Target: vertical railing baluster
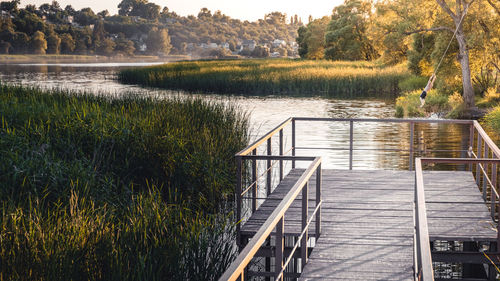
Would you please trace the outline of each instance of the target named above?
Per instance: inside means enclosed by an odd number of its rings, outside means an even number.
[[[292,156],[295,156],[296,154],[296,126],[295,119],[292,119]],[[295,167],[295,160],[292,160],[292,169],[296,168]]]
[[[492,189],[490,193],[491,205],[491,213],[493,220],[495,220],[496,214],[496,206],[495,202],[496,198],[495,191],[497,191],[497,165],[498,164],[494,163],[492,165],[492,175],[491,179],[492,185]],[[499,222],[500,224],[500,219]]]
[[[410,171],[413,170],[413,166],[414,148],[414,123],[410,121],[410,148],[409,165],[409,169]]]
[[[284,215],[279,221],[276,227],[276,237],[275,258],[275,277],[279,277],[278,276],[283,268],[284,243]],[[285,274],[282,274],[279,280],[283,280],[283,275]]]
[[[242,194],[241,196],[242,190],[242,157],[238,156],[235,157],[237,167],[236,178],[236,187],[235,191],[236,199],[236,218],[238,223],[236,224],[237,236],[237,244],[241,251],[241,239],[240,230],[241,224],[239,223],[241,220]]]
[[[301,267],[303,270],[307,262],[308,251],[307,247],[308,237],[308,229],[307,225],[308,217],[308,190],[309,184],[307,181],[306,183],[302,190],[302,231],[306,230],[305,231],[301,241],[300,240],[301,246],[301,263],[302,267]]]
[[[350,146],[349,151],[349,170],[352,170],[353,164],[353,122],[352,120],[348,123],[350,123],[350,137],[349,142]]]
[[[252,159],[252,185],[253,183],[252,192],[252,212],[255,212],[257,208],[257,193],[258,189],[257,176],[257,161],[256,159]],[[255,149],[252,151],[252,155],[257,155],[257,149]]]
[[[266,181],[267,188],[267,195],[271,194],[272,175],[271,166],[271,158],[267,159],[267,179],[266,177],[267,183]],[[270,156],[272,155],[272,143],[271,136],[267,141],[267,155]]]
[[[482,138],[480,134],[478,132],[477,143],[477,151],[476,158],[481,158],[482,156]],[[476,166],[476,182],[479,187],[480,181],[480,163],[477,163]]]
[[[322,175],[321,165],[320,163],[316,171],[316,207],[320,204],[321,200],[321,195]],[[319,237],[321,233],[321,206],[320,206],[317,211],[316,216],[315,223],[315,236],[316,242]]]
[[[280,129],[279,134],[279,155],[282,156],[283,156],[284,152],[283,143],[283,129]],[[279,175],[280,183],[282,180],[284,175],[284,171],[283,160],[279,160]]]
[[[469,129],[469,148],[468,147],[469,154],[469,158],[471,158],[473,157],[471,152],[473,151],[474,134],[475,128],[473,123],[471,123]],[[470,163],[469,166],[469,170],[472,171],[473,167],[472,163]]]
[[[485,200],[486,202],[487,196],[487,186],[488,184],[486,175],[488,174],[488,170],[489,164],[487,163],[483,163],[483,169],[484,169],[482,190],[483,196],[483,200]],[[489,158],[489,149],[488,145],[485,144],[484,151],[484,158]]]

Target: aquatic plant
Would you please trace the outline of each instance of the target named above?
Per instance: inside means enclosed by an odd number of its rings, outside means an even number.
[[[190,61],[173,63],[157,66],[123,70],[118,75],[118,80],[124,83],[139,84],[145,86],[173,89],[179,89],[194,92],[208,92],[224,94],[263,95],[288,95],[311,96],[344,97],[392,97],[399,93],[398,82],[410,75],[403,65],[385,67],[372,62],[317,61],[282,59],[266,59],[264,60],[225,60],[203,61]]]

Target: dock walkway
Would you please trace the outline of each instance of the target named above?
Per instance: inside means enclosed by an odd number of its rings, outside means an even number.
[[[310,118],[291,118],[236,155],[238,166],[237,199],[237,217],[243,220],[238,226],[239,256],[219,280],[249,280],[252,275],[281,280],[448,280],[453,276],[463,280],[496,280],[496,272],[491,263],[479,249],[485,247],[485,254],[500,263],[498,220],[500,205],[497,182],[500,151],[476,121],[376,120],[330,120],[350,122],[349,169],[321,169],[321,156],[295,156],[295,121],[327,120]],[[353,170],[353,122],[410,122],[410,170]],[[454,122],[470,126],[468,158],[413,158],[413,124],[419,122]],[[292,123],[292,155],[287,157],[283,144],[283,128]],[[452,270],[456,273],[435,277],[435,263],[460,264]],[[439,164],[460,164],[463,169],[441,170],[432,168]],[[273,155],[271,136],[279,134],[279,155]],[[460,245],[461,249],[451,251],[438,245],[442,242]],[[307,169],[295,168],[295,161],[311,161]],[[257,147],[267,142],[267,155],[257,155]],[[292,168],[284,173],[284,161],[292,162]],[[266,179],[264,185],[258,178],[263,175]],[[259,161],[264,164],[262,170],[257,169]],[[245,200],[252,203],[243,206]],[[272,180],[279,174],[279,180]]]

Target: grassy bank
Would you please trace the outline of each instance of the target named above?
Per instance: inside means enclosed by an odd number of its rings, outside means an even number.
[[[264,95],[318,95],[330,97],[392,97],[399,93],[398,83],[409,75],[404,66],[383,67],[371,62],[348,62],[312,61],[281,59],[269,59],[265,60],[224,60],[180,62],[158,66],[134,69],[124,70],[119,73],[119,80],[124,83],[139,84],[145,86],[185,90],[195,92],[209,92],[225,94]]]
[[[79,95],[73,93],[51,92],[0,85],[0,194],[1,198],[0,245],[0,279],[27,280],[184,280],[214,280],[224,269],[233,257],[233,227],[228,215],[219,212],[232,191],[234,170],[233,154],[247,144],[247,119],[236,108],[198,100],[155,100],[133,96],[117,99]]]

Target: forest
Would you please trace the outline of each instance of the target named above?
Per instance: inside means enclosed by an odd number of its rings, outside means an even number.
[[[213,12],[205,8],[201,9],[197,16],[191,15],[186,17],[180,16],[166,7],[161,7],[146,0],[123,0],[118,4],[119,12],[112,16],[107,10],[95,12],[90,8],[76,10],[70,5],[62,8],[56,0],[39,6],[31,5],[21,8],[19,0],[1,2],[0,35],[0,54],[69,54],[114,56],[188,54],[195,56],[223,57],[238,54],[261,57],[276,52],[283,56],[294,55],[293,43],[297,34],[298,27],[302,25],[302,21],[296,15],[288,18],[286,14],[275,12],[264,15],[263,19],[253,22],[243,21],[231,18],[220,11]]]

